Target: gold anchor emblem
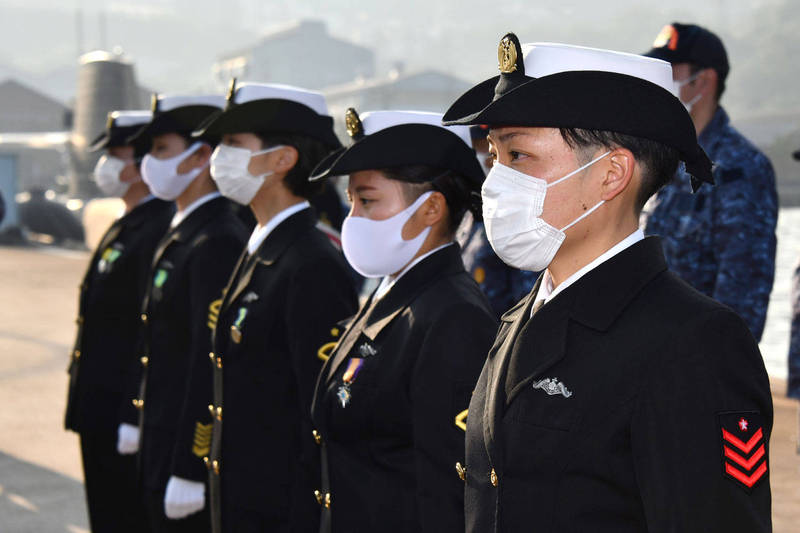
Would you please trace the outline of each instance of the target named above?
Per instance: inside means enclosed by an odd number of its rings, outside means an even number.
[[[352,138],[358,138],[364,135],[363,125],[358,114],[354,108],[347,108],[345,115],[345,122],[348,134]]]
[[[518,53],[515,43],[507,36],[500,41],[498,52],[499,69],[501,73],[509,74],[515,72],[517,69],[517,59]]]

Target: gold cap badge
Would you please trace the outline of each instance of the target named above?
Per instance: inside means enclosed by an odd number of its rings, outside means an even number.
[[[363,137],[364,133],[363,125],[357,112],[354,108],[347,108],[345,115],[345,120],[347,131],[350,137],[356,139]]]
[[[115,114],[113,111],[108,113],[107,118],[106,128],[110,131],[113,127],[115,122]]]
[[[232,103],[234,99],[236,91],[236,84],[237,80],[235,77],[231,79],[228,90],[227,94],[226,99],[228,103]]]
[[[515,72],[517,69],[517,63],[518,51],[515,43],[507,34],[500,42],[498,49],[499,72],[507,74]]]
[[[151,110],[153,114],[155,114],[159,112],[159,107],[160,103],[159,98],[157,93],[153,93],[151,99]]]

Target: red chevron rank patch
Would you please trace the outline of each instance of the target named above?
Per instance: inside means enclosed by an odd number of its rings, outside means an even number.
[[[763,420],[759,412],[728,412],[719,414],[721,433],[723,461],[723,475],[736,482],[739,486],[748,491],[752,490],[761,480],[765,478],[768,470],[768,464],[766,448],[767,442],[765,438]]]

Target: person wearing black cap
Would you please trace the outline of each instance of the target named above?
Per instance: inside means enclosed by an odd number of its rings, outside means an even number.
[[[314,170],[313,180],[348,174],[351,210],[343,225],[342,240],[345,256],[357,273],[382,280],[347,327],[320,374],[312,406],[313,433],[321,452],[321,486],[315,494],[322,508],[321,532],[358,532],[463,531],[463,486],[449,475],[452,465],[463,459],[465,422],[470,394],[497,326],[492,310],[476,283],[465,270],[453,235],[465,211],[479,212],[478,189],[484,176],[470,143],[467,127],[442,128],[440,113],[377,111],[360,115],[350,108],[345,117],[352,144],[333,153]]]
[[[141,310],[143,336],[141,364],[143,373],[138,395],[131,403],[139,410],[140,440],[134,428],[129,428],[131,448],[141,441],[140,464],[147,517],[154,532],[201,532],[210,530],[206,488],[207,472],[203,459],[209,451],[212,421],[208,408],[212,395],[212,372],[208,362],[211,340],[223,290],[246,239],[246,231],[227,199],[221,197],[210,175],[209,161],[216,138],[210,135],[192,139],[191,134],[206,118],[223,107],[225,99],[221,96],[158,96],[153,99],[153,120],[134,136],[134,140],[144,135],[152,137],[151,147],[142,164],[143,178],[157,197],[176,201],[177,210],[152,259],[150,277]]]
[[[328,350],[338,335],[337,323],[353,314],[357,307],[356,293],[343,257],[323,231],[309,200],[319,189],[320,183],[307,181],[313,167],[340,144],[333,131],[333,122],[321,93],[283,85],[246,83],[238,86],[232,82],[225,111],[211,116],[197,134],[223,137],[211,159],[211,172],[222,194],[251,209],[258,222],[228,283],[213,335],[211,361],[214,371],[214,426],[208,459],[213,532],[275,531],[310,532],[319,528],[319,510],[313,498],[316,452],[311,436],[310,407],[315,381]]]
[[[135,456],[117,454],[118,428],[124,409],[126,378],[137,375],[139,368],[139,354],[136,349],[140,333],[139,310],[147,282],[151,258],[174,213],[173,204],[153,197],[140,175],[139,164],[148,147],[149,138],[144,137],[136,144],[129,144],[126,139],[151,120],[148,111],[116,111],[109,113],[106,130],[89,146],[92,152],[102,150],[106,152],[97,163],[94,174],[97,185],[104,194],[123,198],[126,211],[106,232],[94,252],[80,288],[78,330],[69,368],[70,379],[64,427],[79,434],[90,525],[93,532],[148,532],[139,495]],[[133,424],[137,419],[128,417],[127,422]]]
[[[697,131],[699,144],[714,162],[714,187],[704,186],[692,196],[687,174],[681,170],[658,194],[647,218],[646,233],[661,236],[668,266],[696,289],[730,307],[742,316],[757,340],[761,339],[774,278],[778,205],[774,171],[768,158],[734,128],[720,103],[729,70],[727,54],[719,37],[700,26],[675,23],[662,29],[647,56],[664,60],[672,64],[676,92],[689,111]]]
[[[484,224],[492,247],[507,264],[543,272],[530,294],[502,317],[502,324],[470,401],[465,463],[457,468],[465,480],[466,532],[547,530],[631,533],[770,531],[770,492],[767,453],[773,415],[768,378],[756,342],[739,315],[693,289],[667,269],[659,238],[644,238],[637,220],[646,199],[671,178],[681,159],[691,174],[694,188],[711,179],[711,162],[697,143],[693,122],[672,91],[672,73],[668,63],[636,55],[550,43],[520,44],[514,33],[505,35],[498,48],[500,75],[481,83],[460,97],[445,114],[444,124],[488,124],[495,162],[482,188]]]

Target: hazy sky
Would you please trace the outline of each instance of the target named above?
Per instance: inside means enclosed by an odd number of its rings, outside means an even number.
[[[161,91],[194,91],[214,88],[211,67],[219,55],[251,44],[272,27],[303,18],[324,20],[331,34],[375,49],[379,74],[385,74],[395,62],[402,61],[408,69],[435,68],[473,82],[494,74],[496,67],[496,48],[499,37],[508,31],[516,31],[522,41],[556,41],[636,52],[646,51],[661,27],[674,20],[704,24],[719,33],[728,47],[732,65],[730,100],[745,111],[761,103],[755,96],[748,103],[738,87],[757,87],[763,78],[773,78],[786,70],[779,63],[787,60],[796,71],[796,56],[785,50],[765,58],[749,42],[776,34],[775,25],[795,25],[784,30],[796,47],[800,16],[792,16],[800,13],[797,0],[681,0],[665,1],[619,0],[603,3],[590,0],[562,0],[558,2],[462,0],[225,0],[139,0],[135,2],[86,0],[67,0],[56,5],[50,0],[0,0],[0,78],[4,67],[40,74],[60,69],[66,72],[73,70],[79,49],[120,46],[134,59],[140,83]],[[777,87],[792,99],[795,87]],[[763,75],[753,69],[774,68]],[[55,91],[57,81],[46,78]],[[775,45],[765,41],[763,48]]]

